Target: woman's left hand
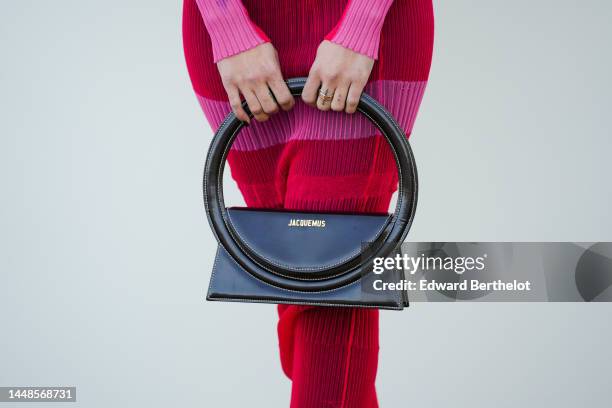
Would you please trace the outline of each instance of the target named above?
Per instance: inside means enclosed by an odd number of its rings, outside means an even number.
[[[319,45],[315,60],[311,68],[305,85],[302,94],[303,101],[324,111],[331,109],[335,111],[355,112],[361,95],[372,71],[374,60],[368,57],[326,40]],[[329,97],[325,98],[319,94],[319,90]]]

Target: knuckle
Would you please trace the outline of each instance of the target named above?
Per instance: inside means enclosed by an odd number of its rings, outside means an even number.
[[[316,77],[318,77],[320,74],[320,70],[319,66],[315,63],[311,68],[309,71],[309,78]]]
[[[288,106],[292,103],[292,99],[287,96],[283,97],[282,97],[278,99],[277,98],[278,103],[283,106]]]
[[[339,72],[334,70],[326,70],[328,71],[321,72],[321,77],[324,81],[329,82],[333,82],[339,78]]]
[[[315,97],[309,93],[310,94],[303,94],[302,96],[302,100],[307,103],[311,103],[310,104],[314,103],[315,99]]]
[[[274,77],[276,73],[276,66],[266,65],[262,67],[261,71],[261,75],[266,78],[269,79]]]
[[[235,84],[240,77],[232,73],[225,73],[225,72],[220,74],[221,79],[223,84],[228,85]]]
[[[232,84],[238,85],[245,82],[246,80],[246,76],[243,74],[239,74],[241,75],[236,75],[230,80]]]
[[[244,83],[252,84],[261,82],[262,81],[264,76],[261,71],[257,72],[258,71],[254,71],[248,73],[244,75],[243,80]]]
[[[273,114],[278,112],[278,108],[275,104],[274,106],[269,107],[264,111],[268,114]]]
[[[359,72],[353,72],[347,76],[349,78],[351,82],[361,85],[367,81],[367,76],[363,74],[365,73]]]
[[[249,84],[251,84],[257,81],[258,80],[258,76],[256,74],[250,73],[248,74],[246,74],[242,79],[242,83]]]

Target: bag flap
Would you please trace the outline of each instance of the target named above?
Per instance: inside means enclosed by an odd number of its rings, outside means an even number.
[[[245,245],[271,264],[302,273],[313,272],[335,266],[343,263],[359,254],[364,243],[375,241],[384,230],[390,218],[388,214],[379,215],[361,214],[330,214],[260,210],[240,208],[227,208],[229,221]]]

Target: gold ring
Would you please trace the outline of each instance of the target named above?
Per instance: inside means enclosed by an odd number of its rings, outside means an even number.
[[[327,90],[320,90],[319,93],[319,97],[321,100],[324,105],[327,102],[332,100],[333,99],[333,95],[328,95],[328,91],[330,90],[325,89]]]

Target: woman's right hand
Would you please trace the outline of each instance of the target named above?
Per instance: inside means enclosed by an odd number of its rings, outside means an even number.
[[[217,66],[232,109],[239,120],[250,123],[249,117],[243,108],[240,95],[244,97],[250,110],[257,121],[266,121],[270,115],[278,111],[279,105],[284,110],[290,110],[294,105],[294,100],[282,76],[277,53],[271,43],[263,43],[253,48],[223,59],[217,62]]]

